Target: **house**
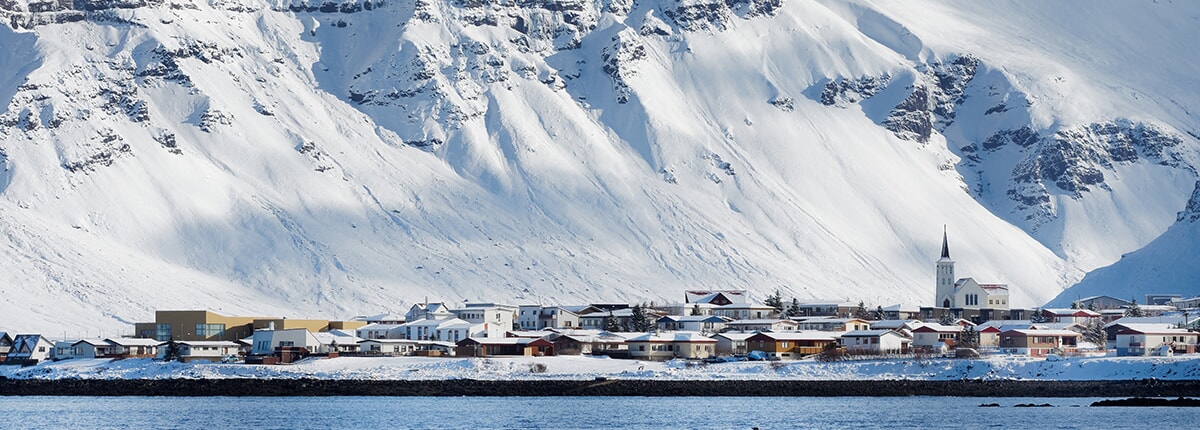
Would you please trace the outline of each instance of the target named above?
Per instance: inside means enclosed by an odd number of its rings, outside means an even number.
[[[283,348],[303,349],[303,355],[323,353],[320,341],[308,329],[298,329],[276,330],[263,329],[254,331],[253,344],[251,355],[261,356],[273,355]]]
[[[1177,352],[1184,353],[1195,353],[1199,334],[1185,329],[1171,328],[1156,324],[1130,324],[1116,334],[1114,345],[1117,356],[1133,356],[1166,355]]]
[[[721,356],[727,356],[739,354],[744,354],[748,353],[746,339],[754,335],[754,333],[724,332],[711,337],[717,341],[716,348],[716,355]]]
[[[477,333],[473,333],[470,337],[505,337],[505,333],[514,327],[516,315],[519,309],[517,306],[492,303],[466,303],[463,308],[449,311],[457,318],[475,325],[482,325],[482,329]]]
[[[1081,308],[1096,310],[1117,309],[1121,309],[1130,305],[1131,301],[1106,295],[1098,295],[1077,300]]]
[[[798,302],[799,316],[812,317],[826,316],[829,317],[835,317],[852,314],[857,308],[857,304],[843,300],[810,300],[808,301]]]
[[[783,359],[798,359],[810,355],[820,353],[826,346],[837,342],[835,335],[830,332],[761,332],[746,338],[746,348],[751,351],[761,351],[771,357],[777,357]]]
[[[459,341],[456,345],[456,356],[475,357],[506,356],[555,356],[554,344],[545,339],[507,337],[503,338],[469,338]]]
[[[626,338],[612,333],[603,332],[596,334],[560,334],[551,341],[555,347],[556,355],[598,355],[611,353],[615,351],[627,351]]]
[[[844,333],[841,337],[841,344],[846,348],[846,352],[852,354],[874,355],[887,354],[898,354],[907,352],[911,345],[912,339],[896,331],[888,329],[876,329],[874,330],[855,330]]]
[[[472,337],[482,337],[489,332],[486,323],[473,323],[457,318],[449,318],[445,319],[429,319],[417,320],[406,323],[401,326],[404,332],[403,338],[414,340],[435,340],[446,341],[453,344],[460,340]]]
[[[726,303],[720,304],[695,302],[697,303],[674,303],[663,306],[663,311],[670,315],[692,315],[709,316],[713,315],[713,309]]]
[[[1200,296],[1185,299],[1181,298],[1172,300],[1169,304],[1173,306],[1178,310],[1189,310],[1193,309],[1200,308]]]
[[[5,332],[0,332],[0,362],[4,361],[12,347],[13,340],[9,334]]]
[[[54,342],[54,347],[52,351],[50,359],[56,361],[75,358],[72,345],[77,341],[75,340],[60,340]]]
[[[1146,294],[1144,304],[1152,306],[1171,305],[1173,301],[1182,300],[1182,295],[1171,293],[1169,294]]]
[[[1103,316],[1099,312],[1087,309],[1042,309],[1043,320],[1051,322],[1067,322],[1081,324],[1086,324],[1099,319]]]
[[[749,294],[748,290],[691,290],[685,292],[685,304],[710,304],[716,306],[720,306],[738,303],[749,303]]]
[[[358,316],[352,319],[355,321],[360,321],[368,325],[376,324],[383,325],[398,325],[406,322],[405,315],[389,313],[380,314],[365,316]]]
[[[220,362],[224,360],[228,357],[234,357],[238,356],[240,348],[240,343],[229,341],[179,341],[175,343],[178,349],[178,360],[182,362],[204,361],[215,362]],[[170,342],[163,342],[157,345],[157,354],[158,358],[163,359],[169,354]]]
[[[899,304],[882,307],[884,320],[910,320],[918,318],[920,315],[920,309],[909,307]]]
[[[154,339],[134,338],[108,338],[104,341],[111,345],[105,358],[152,358],[158,355],[157,348],[160,342]]]
[[[518,308],[518,327],[523,330],[534,330],[548,328],[582,328],[580,315],[560,306],[523,305]]]
[[[83,339],[69,343],[69,350],[61,355],[59,349],[60,343],[56,343],[55,354],[55,360],[72,359],[85,359],[108,358],[112,350],[116,346],[103,339]]]
[[[450,312],[444,303],[429,303],[419,303],[412,305],[405,315],[404,321],[408,323],[426,319],[435,320],[454,318],[454,314]]]
[[[579,326],[586,329],[608,330],[612,329],[623,330],[631,330],[634,328],[633,319],[633,308],[611,308],[609,309],[601,309],[598,311],[580,315],[580,321]],[[644,308],[643,310],[646,317],[652,322],[666,315],[665,312],[654,309]]]
[[[665,316],[658,319],[656,323],[659,329],[663,331],[684,331],[707,332],[718,332],[725,328],[727,323],[733,320],[728,318],[716,316],[706,316],[700,315],[696,316],[688,315],[683,316]]]
[[[1043,356],[1053,353],[1067,353],[1074,352],[1082,335],[1068,330],[1028,330],[1014,329],[1000,333],[1000,341],[999,350],[1004,353],[1035,356]]]
[[[713,315],[716,316],[726,317],[735,320],[764,319],[773,317],[776,313],[775,309],[770,306],[747,303],[732,303],[713,308]]]
[[[360,354],[372,356],[374,355],[385,356],[400,356],[411,355],[418,349],[418,345],[417,341],[404,339],[364,339],[359,342],[359,350]]]
[[[958,339],[963,327],[958,325],[950,325],[950,326],[934,323],[927,323],[913,330],[913,337],[912,346],[914,350],[933,353],[945,353],[956,347]]]
[[[809,330],[816,331],[826,331],[841,332],[859,330],[869,330],[872,322],[858,318],[812,317],[795,319],[797,322],[797,326],[796,330],[803,331]]]
[[[318,349],[319,353],[355,353],[359,351],[359,343],[362,339],[349,333],[344,332],[337,330],[333,330],[335,331],[311,333],[316,338],[320,345]]]
[[[983,326],[982,329],[977,330],[979,336],[978,343],[979,349],[994,350],[998,348],[1000,340],[999,336],[1003,331],[1002,329],[991,326]]]
[[[730,331],[753,332],[796,332],[798,324],[794,321],[785,319],[746,319],[744,320],[736,320],[726,323],[726,328]]]
[[[364,339],[398,339],[403,337],[404,330],[400,328],[403,323],[399,324],[381,323],[371,323],[355,330],[355,336]]]
[[[630,357],[634,359],[658,361],[677,358],[690,359],[699,359],[715,356],[715,346],[717,341],[696,332],[676,332],[672,333],[646,334],[630,338],[626,340]]]
[[[947,235],[944,231],[941,257],[936,263],[936,296],[935,305],[944,308],[979,309],[983,308],[992,309],[1009,309],[1009,295],[1008,286],[1004,284],[980,284],[972,278],[955,279],[955,262],[951,258],[949,253]]]
[[[1189,316],[1186,319],[1182,316],[1164,316],[1142,317],[1123,317],[1115,320],[1105,325],[1106,338],[1109,343],[1115,342],[1117,333],[1127,328],[1131,328],[1135,325],[1150,324],[1158,325],[1164,328],[1189,327],[1193,327],[1200,323],[1200,316]]]
[[[912,330],[924,324],[918,320],[912,319],[908,319],[906,320],[884,320],[871,322],[869,329],[872,330],[893,330],[910,337],[912,336]]]
[[[5,362],[37,363],[49,359],[54,348],[54,344],[43,336],[36,334],[20,334],[13,337],[13,343]]]

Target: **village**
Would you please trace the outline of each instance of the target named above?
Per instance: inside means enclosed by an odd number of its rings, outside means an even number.
[[[0,365],[32,366],[49,360],[148,358],[168,361],[261,364],[286,364],[321,358],[421,356],[425,357],[602,356],[618,359],[653,361],[680,360],[702,363],[739,361],[893,359],[920,357],[975,358],[998,354],[1050,358],[1076,356],[1159,356],[1196,353],[1200,297],[1186,299],[1177,294],[1147,294],[1142,303],[1109,296],[1084,297],[1065,309],[1010,309],[1007,285],[981,284],[970,278],[957,278],[945,236],[937,265],[935,306],[908,309],[899,305],[873,307],[844,300],[786,300],[777,292],[759,302],[746,290],[687,290],[679,303],[664,304],[594,303],[585,305],[472,303],[452,307],[443,302],[421,301],[404,312],[358,316],[342,321],[272,317],[228,316],[205,310],[159,310],[153,322],[136,323],[130,336],[89,339],[53,339],[41,334],[11,334],[0,330]]]

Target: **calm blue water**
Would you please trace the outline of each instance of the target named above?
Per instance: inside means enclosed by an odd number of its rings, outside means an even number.
[[[1195,428],[1200,419],[1200,408],[1093,408],[1086,406],[1097,399],[908,397],[904,398],[848,397],[821,398],[703,397],[497,397],[388,397],[266,398],[257,397],[177,398],[147,397],[0,397],[0,428],[139,428],[221,429],[232,428],[276,429],[357,428],[455,428],[478,429],[505,428],[695,428],[699,429],[886,428],[942,428],[965,429],[988,428]],[[1013,408],[1022,403],[1051,404],[1049,408]],[[980,403],[999,403],[1001,408],[980,408]]]

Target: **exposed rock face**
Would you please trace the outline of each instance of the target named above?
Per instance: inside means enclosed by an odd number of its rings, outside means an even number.
[[[735,17],[748,18],[774,15],[782,5],[782,0],[676,0],[676,7],[664,9],[664,14],[674,22],[679,28],[689,31],[699,31],[703,30],[720,31],[727,29]]]
[[[962,104],[965,99],[965,90],[975,75],[981,61],[971,55],[964,55],[949,61],[929,63],[918,68],[922,73],[921,79],[913,85],[913,90],[909,97],[897,105],[883,122],[885,127],[903,139],[926,143],[934,130],[942,132],[954,122],[957,106]]]
[[[841,78],[827,83],[822,90],[819,101],[826,106],[835,106],[844,107],[849,104],[854,104],[871,97],[888,86],[891,81],[891,77],[888,73],[878,76],[869,76],[858,78]]]
[[[628,103],[631,93],[627,80],[637,74],[637,63],[645,59],[646,55],[645,47],[631,30],[625,30],[612,37],[612,43],[604,49],[602,54],[603,70],[612,80],[617,103]]]
[[[1198,181],[1190,198],[1184,210],[1178,213],[1177,218],[1177,222],[1185,222],[1194,223],[1200,220],[1200,181]]]

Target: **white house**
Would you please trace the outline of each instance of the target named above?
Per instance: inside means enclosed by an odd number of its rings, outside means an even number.
[[[727,323],[731,321],[729,318],[709,315],[710,316],[698,315],[699,316],[686,315],[680,316],[676,315],[674,316],[665,316],[658,319],[656,323],[660,330],[668,331],[716,332],[725,328]]]
[[[634,359],[653,360],[668,360],[674,358],[704,358],[715,356],[715,348],[717,341],[695,332],[674,332],[676,333],[646,334],[626,339],[630,356]]]
[[[949,326],[933,323],[929,323],[917,328],[912,331],[913,335],[912,347],[915,349],[920,349],[933,352],[944,353],[957,345],[957,341],[963,327],[958,325],[949,325]]]
[[[521,330],[535,330],[547,328],[582,328],[581,319],[579,315],[568,309],[558,306],[524,305],[518,307],[518,325]]]
[[[9,334],[5,332],[0,331],[0,361],[7,357],[7,355],[11,349],[13,340]]]
[[[405,332],[403,338],[413,340],[439,340],[453,343],[470,337],[474,334],[487,332],[483,323],[473,323],[457,318],[450,318],[446,319],[439,319],[419,320],[406,323],[401,326]]]
[[[397,356],[410,355],[418,349],[418,345],[417,341],[404,339],[366,339],[359,342],[359,351],[364,354],[373,355]]]
[[[316,338],[320,345],[317,351],[309,351],[320,353],[336,352],[343,353],[351,353],[359,351],[359,343],[362,339],[344,332],[338,331],[324,332],[312,333],[312,336]]]
[[[462,309],[450,310],[457,318],[470,323],[483,326],[481,332],[472,333],[470,337],[504,337],[505,333],[513,328],[515,320],[519,307],[511,305],[491,303],[466,303]]]
[[[157,356],[157,346],[160,342],[155,339],[137,338],[108,338],[104,340],[112,346],[108,352],[108,356],[116,358],[145,358]]]
[[[117,347],[104,339],[85,339],[76,341],[71,344],[70,351],[67,358],[73,358],[92,359],[106,357],[112,354],[112,350]]]
[[[419,303],[413,305],[405,315],[405,322],[410,323],[418,320],[431,319],[447,319],[455,317],[449,310],[444,303]]]
[[[775,309],[770,306],[747,303],[732,303],[726,305],[715,307],[712,313],[715,316],[721,316],[736,320],[759,319],[765,319],[770,318],[776,314]]]
[[[1118,356],[1137,356],[1160,355],[1176,352],[1195,352],[1198,334],[1185,329],[1167,328],[1154,324],[1130,324],[1123,330],[1117,332],[1114,346]]]
[[[797,323],[797,331],[830,331],[839,332],[859,330],[869,330],[871,325],[870,321],[858,318],[813,317],[804,317],[800,318],[793,318]]]
[[[978,309],[982,308],[995,309],[1009,309],[1009,295],[1008,286],[1004,284],[980,284],[972,278],[963,278],[955,280],[954,262],[949,255],[947,235],[944,231],[941,257],[936,264],[936,297],[935,306],[945,308]]]
[[[183,362],[204,361],[219,362],[230,356],[237,356],[239,351],[240,346],[238,343],[230,341],[177,341],[176,343],[179,349],[179,360]],[[158,358],[164,358],[169,352],[169,342],[162,342],[158,344]]]
[[[264,329],[254,331],[251,355],[272,355],[276,348],[287,347],[305,348],[310,353],[322,353],[321,342],[307,329],[299,328],[297,329],[275,330]]]
[[[745,319],[743,320],[736,320],[726,323],[726,327],[731,331],[752,332],[792,332],[797,331],[798,324],[795,321],[782,319]]]
[[[13,345],[6,359],[9,362],[22,360],[26,360],[34,362],[40,362],[49,359],[54,349],[54,344],[43,336],[36,334],[19,334],[13,338]]]
[[[908,350],[912,342],[910,338],[898,332],[888,329],[880,329],[878,330],[857,330],[846,332],[841,336],[842,344],[849,353],[870,354],[898,354]]]
[[[748,353],[747,348],[746,339],[754,335],[756,333],[734,332],[724,332],[711,337],[717,341],[716,348],[717,355],[724,356]]]

